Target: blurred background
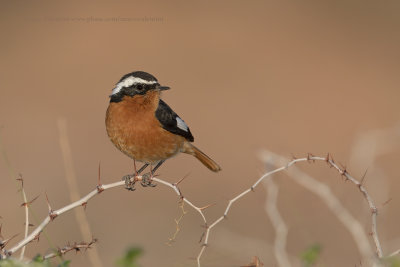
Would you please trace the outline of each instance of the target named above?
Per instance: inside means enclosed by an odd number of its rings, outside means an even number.
[[[46,192],[53,208],[57,209],[71,202],[60,140],[59,120],[64,120],[73,160],[73,170],[78,180],[78,195],[84,195],[97,186],[98,166],[100,161],[102,183],[116,182],[133,169],[132,161],[112,145],[105,132],[104,118],[111,90],[122,75],[135,70],[143,70],[155,75],[162,84],[173,88],[162,97],[188,124],[195,138],[195,144],[219,163],[224,171],[213,174],[192,157],[180,155],[168,161],[159,171],[159,177],[172,183],[188,175],[180,185],[184,196],[199,206],[216,204],[204,211],[210,223],[222,215],[229,200],[253,184],[266,171],[258,156],[260,150],[267,149],[288,158],[306,156],[308,152],[322,156],[329,152],[358,180],[368,170],[364,183],[379,208],[378,229],[385,255],[400,248],[400,200],[397,196],[400,187],[398,163],[400,155],[400,33],[400,3],[396,1],[252,1],[164,1],[42,2],[2,1],[0,27],[3,36],[0,45],[0,117],[2,153],[7,155],[9,162],[0,160],[0,192],[2,235],[6,238],[18,233],[12,244],[23,238],[24,218],[21,196],[9,168],[23,175],[28,199],[41,195],[32,205],[31,221],[36,227],[47,214]],[[181,215],[177,195],[169,188],[159,185],[155,188],[138,188],[134,193],[120,188],[111,189],[90,201],[85,211],[93,235],[100,240],[95,247],[104,266],[112,266],[128,247],[141,247],[144,253],[140,259],[141,266],[196,266],[203,221],[196,211],[185,205],[187,213],[180,224],[181,230],[170,247],[165,244],[175,231],[175,219]],[[319,244],[322,248],[317,266],[365,266],[352,237],[338,220],[316,196],[300,187],[282,173],[273,177],[279,186],[278,207],[289,229],[287,251],[294,266],[301,266],[300,254],[312,245]],[[265,210],[266,190],[262,186],[233,205],[228,218],[213,229],[202,262],[203,266],[240,266],[248,263],[257,255],[266,266],[278,266],[272,250],[275,234]],[[357,189],[323,163],[309,164],[297,165],[318,180],[324,182],[369,232],[371,221],[368,205]],[[67,242],[84,241],[73,211],[59,217],[46,228],[46,236],[27,247],[27,257],[48,252],[50,247],[63,247]],[[91,266],[88,253],[68,254],[73,266]]]

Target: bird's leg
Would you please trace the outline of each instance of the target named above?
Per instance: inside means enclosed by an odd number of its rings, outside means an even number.
[[[145,187],[150,186],[150,187],[154,187],[157,185],[152,183],[152,178],[153,180],[154,175],[153,175],[158,168],[163,164],[165,160],[160,160],[154,168],[152,168],[152,164],[150,164],[150,173],[148,173],[144,174],[142,178],[141,185]]]
[[[137,172],[137,176],[138,175],[142,172],[145,171],[143,170],[147,168],[148,165],[149,167],[149,163],[145,163]]]
[[[132,174],[125,175],[122,180],[126,181],[125,182],[125,188],[131,191],[134,191],[135,189],[134,185],[135,185],[136,180],[138,176],[138,175],[150,164],[146,163],[137,171],[135,158],[134,160],[134,174],[130,175]],[[134,178],[133,181],[130,179]]]
[[[157,164],[152,170],[153,174],[165,161],[166,160],[162,160],[157,163]]]

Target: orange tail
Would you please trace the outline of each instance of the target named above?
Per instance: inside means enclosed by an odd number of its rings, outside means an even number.
[[[186,149],[190,151],[185,151],[185,152],[193,155],[202,163],[213,172],[217,172],[221,170],[221,168],[218,164],[192,144],[186,143],[190,145],[190,149]]]

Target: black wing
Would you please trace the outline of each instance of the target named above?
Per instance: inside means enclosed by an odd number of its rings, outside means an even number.
[[[158,119],[164,129],[172,133],[180,135],[186,138],[188,141],[193,142],[194,138],[191,133],[189,128],[183,120],[167,105],[164,101],[160,99],[158,107],[155,114],[157,119]]]

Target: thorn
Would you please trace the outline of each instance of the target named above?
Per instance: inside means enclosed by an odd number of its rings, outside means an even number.
[[[250,186],[252,187],[250,188],[252,192],[255,192],[254,186]]]
[[[338,164],[340,165],[341,169],[346,169],[346,166],[339,162]]]
[[[99,184],[96,188],[97,188],[98,193],[100,193],[104,191],[104,190],[103,186]]]
[[[177,186],[185,179],[191,174],[189,173],[185,175],[184,174],[183,178],[182,178],[177,182],[172,185]]]
[[[20,205],[21,207],[24,206],[28,206],[33,203],[36,199],[38,199],[40,195],[37,196],[33,199],[30,201],[23,203]]]
[[[59,215],[57,214],[52,211],[50,213],[49,211],[49,216],[51,221],[52,221]]]
[[[2,249],[6,247],[9,242],[17,236],[20,234],[16,234],[12,236],[12,237],[5,240],[0,241],[0,248]]]
[[[313,159],[311,159],[315,156],[311,153],[307,153],[307,160],[308,162],[312,160],[314,162],[316,161]]]
[[[360,184],[362,185],[364,182],[364,180],[366,176],[368,169],[368,167],[365,171],[364,175],[362,176]]]
[[[328,152],[326,157],[325,160],[328,164],[329,163],[330,157],[330,153]]]
[[[332,155],[330,155],[330,162],[329,162],[331,166],[332,168],[335,163],[334,159]]]
[[[392,199],[393,198],[390,198],[381,205],[384,206],[389,203]]]
[[[204,231],[200,237],[200,239],[198,243],[201,243],[205,235],[205,233]]]
[[[16,180],[21,182],[21,186],[23,189],[24,185],[24,181],[22,177],[22,174],[19,174],[19,178],[16,178]]]
[[[28,226],[30,227],[35,226],[33,224],[29,223]],[[26,225],[26,223],[22,224],[25,225]]]
[[[99,160],[98,173],[98,186],[102,185],[101,184],[101,163]]]
[[[84,208],[85,211],[88,203],[89,202],[85,202],[83,203],[82,204],[82,205]]]
[[[46,198],[49,210],[49,216],[51,221],[52,221],[59,215],[55,213],[54,212],[51,207],[49,201],[47,194],[48,193],[44,193],[46,194]]]
[[[46,191],[45,193],[46,197],[46,201],[47,201],[49,213],[53,211],[52,210],[49,202],[48,196]]]
[[[40,238],[40,236],[41,232],[39,232],[30,242],[36,241],[39,242]]]
[[[211,203],[213,204],[209,204],[203,207],[199,208],[201,211],[202,211],[212,206],[216,205],[216,203]]]
[[[291,153],[292,159],[295,160],[298,158],[296,157],[295,157],[293,153]]]

